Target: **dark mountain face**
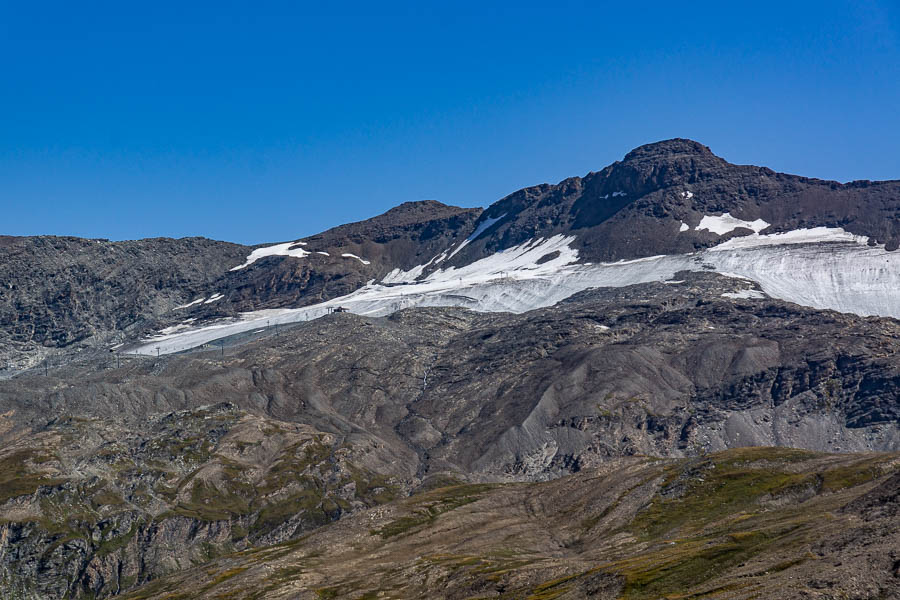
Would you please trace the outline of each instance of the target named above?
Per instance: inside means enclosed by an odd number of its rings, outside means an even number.
[[[694,229],[704,215],[728,213],[747,222],[761,218],[770,224],[767,233],[822,226],[841,227],[855,234],[868,236],[894,250],[900,243],[900,181],[837,183],[778,173],[763,167],[733,165],[711,153],[710,149],[692,140],[676,139],[643,146],[627,154],[623,160],[584,177],[572,177],[554,185],[545,184],[520,190],[488,207],[481,220],[505,216],[455,257],[452,264],[460,265],[533,238],[562,234],[577,235],[574,245],[585,260],[615,260],[657,255],[687,253],[714,245],[734,236],[752,233],[746,229],[722,236]],[[692,230],[680,232],[681,223],[687,224]]]
[[[205,320],[233,316],[242,311],[303,305],[345,295],[396,267],[408,268],[466,237],[482,209],[453,208],[433,201],[404,204],[368,221],[344,225],[304,240],[311,253],[302,260],[281,256],[266,257],[243,269],[235,270],[255,248],[199,238],[173,239],[164,238],[121,242],[54,237],[0,237],[0,331],[0,368],[30,366],[47,356],[57,357],[63,347],[66,354],[77,348],[111,345],[187,319]],[[207,299],[220,295],[221,299],[178,309],[198,298]],[[358,259],[341,255],[354,253]]]
[[[170,239],[164,238],[121,242],[50,236],[44,237],[0,237],[0,366],[30,365],[55,349],[80,347],[115,342],[140,332],[150,322],[169,313],[186,298],[209,285],[224,271],[249,253],[248,247],[200,238]]]

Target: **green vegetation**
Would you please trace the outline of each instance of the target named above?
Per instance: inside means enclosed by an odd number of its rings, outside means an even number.
[[[228,569],[217,574],[214,579],[202,587],[198,592],[202,593],[209,591],[245,571],[249,568],[247,567],[236,567],[234,568]]]
[[[812,457],[812,453],[788,449],[764,448],[741,448],[720,453],[702,460],[673,465],[667,468],[663,491],[672,490],[672,498],[658,497],[631,523],[629,530],[641,539],[656,540],[668,533],[678,530],[683,534],[696,532],[717,519],[755,508],[763,497],[771,497],[818,483],[814,475],[794,473],[778,467],[778,462],[795,462]],[[678,493],[672,489],[679,484],[684,488]],[[685,474],[686,465],[692,470]]]
[[[257,518],[250,530],[251,535],[255,536],[264,535],[299,513],[303,513],[303,517],[306,522],[315,526],[325,524],[330,520],[328,514],[322,509],[323,499],[322,491],[312,487],[300,491],[283,500],[267,504],[260,510]]]
[[[257,486],[259,493],[265,495],[278,491],[294,483],[307,481],[312,469],[316,470],[316,475],[322,475],[322,464],[327,462],[331,454],[331,447],[318,442],[300,442],[285,449],[279,459],[270,469],[265,480]]]
[[[439,515],[480,499],[483,493],[497,486],[490,484],[471,484],[439,489],[416,496],[410,499],[413,506],[412,514],[402,517],[371,533],[380,536],[385,539],[410,532],[423,526],[432,523]]]
[[[555,579],[544,583],[536,587],[533,591],[527,598],[527,600],[551,600],[560,596],[569,590],[570,586],[566,584],[579,577],[582,574],[574,574]]]
[[[29,469],[29,463],[36,465],[47,462],[53,458],[48,453],[36,450],[19,450],[0,459],[0,502],[4,502],[9,499],[24,495],[32,494],[42,486],[53,486],[63,483],[64,479],[48,477],[46,472],[35,472]]]
[[[240,495],[226,491],[222,491],[206,481],[195,481],[191,491],[191,500],[187,502],[182,502],[173,507],[173,512],[180,515],[205,521],[227,520],[227,519],[247,514],[249,510],[248,501]]]
[[[126,546],[133,538],[137,532],[140,524],[139,522],[135,522],[131,526],[128,532],[124,535],[101,542],[99,546],[95,550],[95,556],[102,557],[111,554]]]
[[[626,580],[623,598],[627,600],[648,600],[699,588],[698,598],[715,590],[703,589],[703,583],[765,552],[775,550],[787,557],[766,571],[774,572],[792,567],[812,558],[804,549],[814,524],[829,518],[828,504],[817,503],[814,508],[804,508],[804,498],[811,498],[861,484],[880,476],[882,457],[820,471],[795,472],[790,465],[817,457],[811,452],[777,448],[741,448],[716,454],[699,461],[690,461],[668,467],[661,493],[633,521],[627,529],[639,539],[652,545],[650,551],[603,567],[606,571],[621,574]],[[794,493],[797,500],[780,508],[777,503],[768,509],[766,503]]]
[[[839,467],[825,471],[823,475],[822,486],[824,490],[837,491],[856,486],[882,476],[884,472],[884,468],[894,457],[890,455],[880,455],[856,464]]]

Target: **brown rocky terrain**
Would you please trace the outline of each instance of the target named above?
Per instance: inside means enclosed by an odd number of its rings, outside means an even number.
[[[900,521],[885,512],[867,513],[863,507],[872,500],[882,508],[884,494],[893,494],[896,509],[898,455],[825,455],[785,449],[747,448],[676,461],[632,457],[542,484],[456,485],[419,493],[407,499],[361,512],[290,542],[231,554],[182,573],[158,580],[120,597],[130,599],[257,598],[413,598],[604,599],[711,598],[898,598],[897,549]]]
[[[518,315],[440,308],[404,310],[382,319],[340,314],[230,340],[226,347],[153,358],[123,357],[118,367],[107,352],[84,353],[64,366],[0,382],[0,460],[5,483],[0,514],[5,540],[0,559],[7,586],[55,597],[105,597],[147,582],[138,595],[180,589],[198,575],[191,568],[220,556],[249,551],[249,556],[307,555],[306,533],[333,549],[351,545],[354,558],[326,553],[318,565],[361,561],[358,572],[372,574],[390,562],[395,576],[410,583],[394,597],[428,597],[425,589],[461,572],[453,597],[524,597],[556,579],[579,575],[552,593],[585,594],[582,585],[631,598],[627,580],[596,567],[658,552],[635,537],[616,554],[596,554],[619,539],[619,529],[652,509],[651,497],[683,496],[685,490],[665,484],[666,465],[693,465],[707,453],[749,446],[794,446],[824,452],[900,450],[897,354],[900,332],[896,321],[812,310],[765,298],[733,299],[721,295],[748,287],[748,282],[713,274],[684,274],[678,282],[586,291],[554,307]],[[456,508],[455,490],[426,491],[454,481],[491,494],[472,531],[500,517],[512,494],[525,494],[545,510],[561,508],[540,481],[560,481],[557,494],[581,496],[589,506],[612,502],[626,492],[583,486],[601,472],[618,485],[632,467],[657,482],[653,494],[629,500],[630,516],[595,539],[566,541],[571,554],[537,544],[498,592],[487,575],[511,561],[480,565],[500,550],[477,543],[436,530],[441,544],[394,548],[394,536],[366,534],[355,547],[344,525],[319,526],[386,502],[384,512],[365,513],[369,529],[378,531]],[[810,460],[797,487],[778,488],[777,499],[753,495],[763,506],[784,508],[788,514],[840,515],[840,523],[864,513],[890,520],[895,500],[889,487],[850,505],[866,488],[856,484],[890,475],[894,459],[869,455],[801,454]],[[298,565],[276,561],[286,590],[335,589],[335,597],[363,597],[367,590],[331,571],[284,580]],[[725,522],[715,521],[690,534],[692,551],[727,542]],[[204,566],[210,598],[232,588],[212,584],[222,573],[249,568],[234,557]],[[776,534],[739,577],[791,560],[774,551],[783,539]],[[554,532],[563,514],[522,513],[516,529]],[[853,483],[853,495],[822,486],[833,461]],[[276,580],[263,579],[234,585],[265,598]],[[837,544],[828,528],[801,535],[803,543]],[[571,509],[567,528],[603,513]],[[531,542],[528,536],[503,543],[510,553]],[[420,556],[445,556],[419,574]],[[686,457],[684,463],[649,460],[639,456]],[[685,574],[664,584],[670,591],[686,583]],[[809,485],[822,505],[807,505]],[[184,579],[154,579],[185,570]],[[382,573],[378,587],[391,589]],[[684,475],[682,488],[697,483]]]

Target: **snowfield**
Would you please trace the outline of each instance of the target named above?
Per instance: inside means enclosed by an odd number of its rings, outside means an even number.
[[[354,254],[350,253],[343,253],[340,255],[344,258],[352,258],[357,260],[361,263],[365,265],[369,265],[370,261],[364,259]]]
[[[257,249],[252,251],[243,264],[232,268],[231,271],[236,271],[245,268],[260,259],[269,256],[281,255],[302,258],[310,254],[309,252],[299,247],[307,244],[304,242],[289,242]]]
[[[838,229],[820,228],[768,235],[757,234],[733,239],[705,251],[681,255],[656,256],[613,263],[578,263],[578,250],[571,247],[574,237],[561,235],[530,241],[459,268],[440,269],[417,281],[428,264],[439,264],[446,252],[408,271],[394,270],[379,283],[372,282],[348,295],[302,308],[262,310],[241,314],[241,318],[187,330],[167,331],[127,351],[145,354],[170,353],[204,344],[219,338],[271,325],[291,323],[318,318],[339,306],[359,315],[382,316],[412,306],[459,306],[486,312],[506,311],[518,313],[552,305],[580,291],[595,287],[617,287],[650,282],[674,282],[674,274],[682,270],[715,272],[756,282],[768,296],[819,309],[830,309],[862,315],[876,315],[900,318],[900,252],[887,252],[882,247],[866,246],[867,239]],[[762,296],[758,291],[748,290],[729,296],[735,299],[754,299]]]
[[[456,254],[472,241],[478,238],[479,236],[496,223],[501,220],[506,216],[506,212],[498,217],[492,218],[487,218],[479,224],[473,233],[469,236],[452,251],[448,258],[452,258]]]
[[[738,228],[744,228],[751,229],[754,233],[758,233],[768,227],[771,224],[761,219],[757,219],[751,222],[733,217],[727,212],[719,216],[715,216],[705,215],[695,229],[698,231],[707,230],[718,235],[723,235],[732,231]]]

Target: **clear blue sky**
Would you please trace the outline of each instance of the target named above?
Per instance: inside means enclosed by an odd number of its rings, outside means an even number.
[[[320,9],[330,3],[209,3],[53,2],[0,1],[0,234],[65,234],[116,239],[198,235],[250,244],[295,239],[347,221],[368,218],[404,201],[430,199],[463,206],[485,206],[519,188],[600,169],[638,145],[672,137],[693,137],[732,162],[762,164],[783,171],[837,180],[900,178],[900,5],[895,0],[846,2],[512,2],[483,9],[484,2],[393,3],[385,14],[345,1],[330,15]]]

